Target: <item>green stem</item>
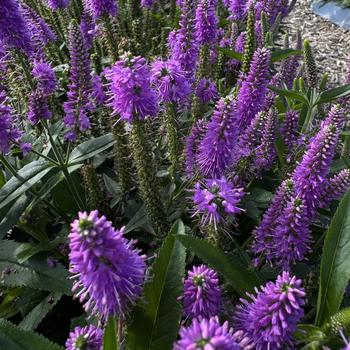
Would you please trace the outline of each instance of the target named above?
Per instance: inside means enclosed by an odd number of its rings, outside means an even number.
[[[52,148],[56,158],[60,165],[62,171],[65,177],[70,191],[73,196],[76,203],[79,209],[80,210],[84,210],[85,206],[83,201],[80,196],[79,192],[76,187],[74,182],[67,168],[67,166],[64,159],[63,158],[56,145],[52,135],[50,129],[47,124],[46,121],[42,121],[43,124],[48,134],[48,135],[50,142]]]
[[[165,209],[161,199],[160,192],[157,181],[155,164],[152,158],[152,155],[150,147],[144,135],[144,126],[142,122],[135,120],[132,125],[131,134],[131,145],[133,158],[135,163],[140,193],[145,205],[146,210],[148,215],[152,221],[159,235],[163,236],[167,234],[169,230],[169,223],[168,223]]]

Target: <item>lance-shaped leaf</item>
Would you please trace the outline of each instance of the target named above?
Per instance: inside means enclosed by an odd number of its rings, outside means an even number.
[[[113,135],[110,133],[105,135],[86,141],[76,147],[71,153],[69,157],[69,164],[71,165],[79,163],[96,155],[104,151],[113,146],[115,142]]]
[[[133,315],[133,321],[128,329],[127,342],[130,349],[135,350],[171,350],[177,335],[181,313],[181,305],[178,299],[182,292],[183,287],[182,280],[184,275],[185,263],[185,249],[179,241],[175,239],[174,234],[184,234],[184,227],[182,222],[178,221],[173,227],[161,248],[152,269],[152,281],[145,286],[144,299],[145,305],[137,307]]]
[[[31,331],[26,331],[3,319],[0,319],[0,349],[3,350],[64,350],[62,347],[52,342],[40,335]]]
[[[350,191],[349,189],[340,203],[338,208],[332,220],[325,238],[321,261],[320,272],[320,282],[317,306],[316,326],[322,326],[327,319],[338,311],[344,294],[345,288],[350,278],[350,261],[349,257],[350,247]]]

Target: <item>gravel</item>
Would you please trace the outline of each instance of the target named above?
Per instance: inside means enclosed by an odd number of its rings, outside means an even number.
[[[293,10],[284,21],[282,28],[294,38],[297,30],[300,30],[304,39],[308,39],[313,49],[317,63],[319,67],[319,71],[323,73],[326,72],[329,74],[329,80],[332,85],[336,85],[344,83],[347,70],[346,68],[348,59],[350,56],[350,31],[340,27],[325,19],[315,14],[310,7],[308,1],[304,0],[299,0]]]

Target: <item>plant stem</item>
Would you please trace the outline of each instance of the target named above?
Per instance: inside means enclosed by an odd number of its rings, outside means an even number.
[[[73,196],[76,203],[79,209],[80,210],[84,210],[85,206],[83,201],[80,196],[79,192],[76,187],[74,182],[67,168],[67,165],[56,145],[50,130],[46,122],[42,121],[42,123],[44,126],[48,134],[50,142],[52,148],[56,158],[65,177],[70,191]]]

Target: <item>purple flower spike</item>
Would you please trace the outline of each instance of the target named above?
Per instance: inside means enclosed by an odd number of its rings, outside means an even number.
[[[55,11],[59,9],[67,8],[69,4],[70,0],[47,0],[48,4],[48,5],[51,9]]]
[[[238,95],[237,112],[240,122],[240,129],[243,130],[249,125],[254,117],[263,107],[267,90],[269,72],[270,56],[270,51],[265,48],[260,48],[254,54],[248,75],[245,81],[243,81]]]
[[[95,20],[97,20],[104,16],[115,16],[117,13],[117,4],[116,0],[83,0],[85,8],[90,12]]]
[[[231,159],[233,146],[237,141],[237,133],[236,102],[230,96],[225,98],[221,98],[216,104],[214,113],[208,125],[206,134],[203,139],[199,147],[198,163],[200,169],[204,176],[219,177],[223,174]]]
[[[97,75],[94,75],[92,79],[92,92],[91,96],[95,101],[97,105],[102,105],[106,102],[107,98],[102,81],[101,76]]]
[[[230,20],[241,21],[245,18],[246,14],[246,7],[247,1],[245,0],[231,0],[229,4],[229,8],[230,14],[229,18]]]
[[[179,63],[182,68],[186,73],[189,79],[193,79],[196,67],[199,50],[198,40],[195,36],[194,21],[194,13],[193,2],[190,0],[183,0],[181,8],[181,12],[179,24],[180,28],[176,32],[172,32],[169,35],[169,44],[171,51],[171,59]]]
[[[41,120],[47,120],[51,118],[52,114],[48,106],[48,101],[47,97],[43,92],[38,89],[32,92],[29,97],[28,108],[28,114],[27,116],[29,121],[34,125],[35,125]]]
[[[184,293],[183,295],[184,311],[186,317],[197,318],[201,317],[208,318],[219,314],[221,303],[221,293],[219,285],[219,280],[216,272],[204,265],[199,266],[194,266],[192,271],[188,271],[188,276],[184,283]]]
[[[56,40],[56,35],[42,17],[35,12],[31,7],[22,3],[21,7],[23,15],[27,22],[31,33],[33,42],[37,49],[41,49],[50,42]]]
[[[334,124],[326,124],[311,141],[305,154],[300,163],[296,168],[293,176],[293,180],[295,184],[295,194],[304,199],[310,217],[312,217],[319,206],[320,198],[322,194],[323,186],[325,185],[331,162],[335,154],[337,144],[339,137],[339,131]]]
[[[283,127],[281,129],[281,134],[284,142],[287,147],[289,152],[292,151],[292,150],[297,143],[299,135],[299,117],[298,112],[292,110],[285,113],[285,118]]]
[[[214,101],[218,98],[218,93],[216,85],[211,79],[207,78],[202,78],[199,82],[196,88],[195,92],[201,103],[204,104]]]
[[[294,348],[293,343],[293,333],[295,332],[297,324],[304,315],[303,307],[305,303],[305,290],[301,287],[302,281],[296,278],[295,276],[291,277],[288,272],[284,272],[278,276],[276,282],[269,282],[258,291],[257,296],[249,295],[251,301],[241,299],[242,304],[237,309],[235,317],[235,328],[242,331],[253,342],[255,350],[284,349],[286,345]]]
[[[23,16],[18,5],[18,1],[12,0],[0,0],[0,40],[2,44],[5,47],[9,49],[21,49],[25,53],[29,55],[33,52],[33,48],[31,44],[30,31],[28,25]]]
[[[116,62],[114,66],[106,73],[106,77],[110,84],[110,88],[111,100],[110,104],[113,109],[113,114],[119,114],[122,119],[131,122],[135,119],[144,120],[146,116],[156,116],[158,109],[156,93],[151,88],[151,78],[149,70],[147,66],[146,61],[143,57],[133,57],[128,53],[123,56],[121,60]]]
[[[262,170],[269,170],[273,164],[276,157],[275,145],[276,133],[276,126],[277,122],[276,117],[276,113],[273,111],[269,111],[267,114],[265,123],[264,124],[264,128],[262,132],[261,139],[261,143],[256,151],[254,164],[257,169]]]
[[[52,68],[49,64],[44,61],[35,61],[33,65],[33,69],[32,72],[33,76],[37,82],[38,86],[38,87],[45,95],[49,95],[51,94],[56,90],[57,86],[57,81],[56,76]]]
[[[346,112],[344,108],[343,108],[339,105],[333,105],[328,113],[328,114],[326,118],[321,124],[321,128],[331,124],[334,124],[337,128],[342,129],[343,126],[345,121],[345,116]]]
[[[4,92],[0,92],[0,153],[5,154],[9,153],[11,146],[12,142],[19,142],[20,139],[23,133],[19,129],[16,125],[16,121],[11,107],[9,101]]]
[[[90,121],[87,114],[92,110],[92,104],[90,100],[92,89],[91,65],[87,48],[80,29],[76,24],[72,24],[69,30],[68,39],[70,58],[70,75],[69,90],[67,94],[69,100],[64,103],[65,116],[64,121],[65,125],[70,128],[66,136],[67,141],[75,139],[78,131],[85,131],[90,128]]]
[[[191,86],[186,77],[185,73],[177,62],[171,60],[167,61],[157,60],[152,64],[151,75],[151,84],[155,87],[158,94],[159,100],[163,103],[172,103],[178,105],[180,108],[188,104],[189,96],[191,92]]]
[[[239,350],[240,348],[238,344],[234,340],[232,333],[232,329],[229,328],[228,321],[221,325],[217,317],[211,317],[213,318],[200,320],[194,319],[190,327],[182,327],[180,331],[180,339],[174,346],[174,350],[188,350],[192,349],[195,350],[199,349],[218,350]]]
[[[276,227],[272,237],[273,245],[269,255],[267,258],[272,264],[279,266],[286,270],[289,270],[291,265],[297,261],[302,261],[310,250],[311,236],[309,227],[311,219],[306,205],[306,201],[299,197],[295,196],[287,204],[282,214],[278,217]]]
[[[293,193],[294,187],[293,181],[289,180],[285,180],[280,186],[277,190],[273,199],[269,207],[264,215],[258,228],[253,232],[254,238],[254,242],[252,248],[255,254],[264,254],[268,257],[270,257],[272,249],[274,248],[274,243],[272,239],[274,236],[274,231],[277,224],[277,220],[282,214]]]
[[[189,135],[187,136],[186,141],[185,153],[186,157],[185,163],[186,167],[186,174],[188,177],[192,177],[198,169],[197,162],[197,157],[200,143],[206,131],[206,123],[202,120],[198,120],[193,126]]]
[[[215,43],[217,38],[218,32],[218,19],[216,13],[216,0],[199,0],[196,11],[195,18],[195,24],[196,36],[200,45],[204,45],[211,44]]]
[[[123,237],[124,229],[118,230],[113,228],[111,222],[107,221],[106,216],[100,216],[96,210],[89,213],[79,213],[79,218],[71,224],[71,231],[69,235],[70,258],[70,271],[76,279],[73,285],[73,292],[84,305],[85,309],[93,314],[99,314],[104,320],[113,315],[120,314],[124,315],[129,305],[135,303],[142,291],[146,267],[145,256],[139,255],[139,251],[133,247],[133,242],[129,241]]]
[[[92,325],[90,325],[82,328],[78,326],[70,333],[65,345],[66,345],[66,350],[78,350],[82,349],[93,350],[102,350],[102,341],[103,333],[102,329],[96,327]]]
[[[84,10],[81,17],[80,28],[83,37],[87,48],[90,49],[93,43],[94,38],[98,30],[98,26],[96,26],[96,23],[89,12],[86,10]]]
[[[324,207],[328,206],[332,200],[340,198],[350,187],[350,169],[344,169],[327,181],[327,184],[322,195],[321,202],[321,206]]]
[[[237,206],[244,194],[243,188],[236,188],[232,183],[227,181],[223,176],[221,179],[208,179],[204,181],[204,184],[196,183],[194,193],[193,200],[195,207],[195,211],[194,215],[200,214],[201,218],[201,223],[203,226],[212,225],[216,228],[218,223],[221,222],[224,215],[234,215],[239,213],[243,210]]]

